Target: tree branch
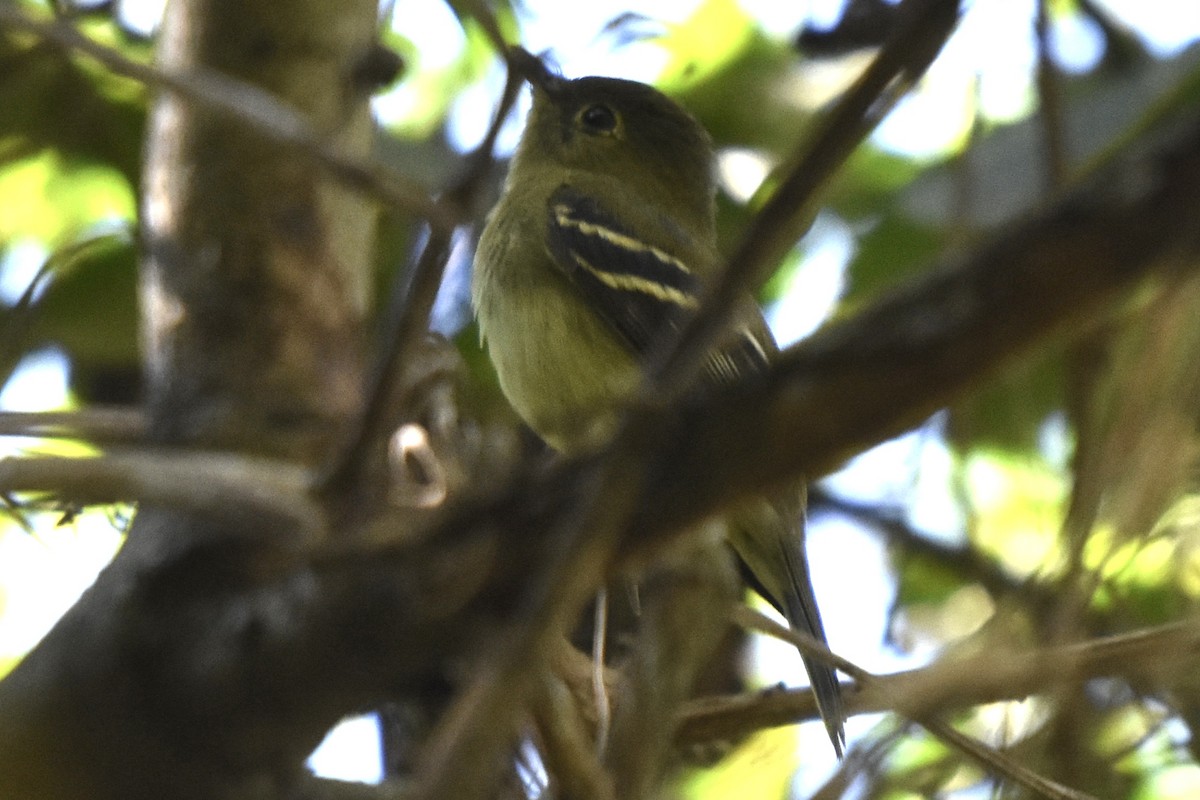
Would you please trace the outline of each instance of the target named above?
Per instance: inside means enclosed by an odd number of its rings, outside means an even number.
[[[241,523],[230,527],[256,537],[284,533],[294,547],[312,544],[327,531],[324,510],[309,498],[307,472],[290,464],[253,459],[239,455],[162,450],[113,452],[94,458],[65,458],[45,457],[0,459],[0,492],[51,492],[85,505],[137,500]]]
[[[676,445],[667,453],[647,495],[654,499],[634,521],[634,529],[680,526],[746,494],[780,484],[797,475],[820,476],[834,470],[848,457],[907,429],[1046,342],[1091,328],[1140,281],[1173,268],[1193,268],[1200,259],[1200,233],[1193,221],[1200,216],[1200,115],[1186,112],[1165,123],[1041,211],[1009,226],[968,254],[946,262],[846,321],[834,324],[782,354],[768,376],[685,406]]]
[[[852,715],[893,711],[919,716],[965,707],[1019,699],[1052,690],[1063,683],[1076,683],[1099,677],[1116,676],[1128,679],[1156,680],[1186,670],[1200,648],[1200,625],[1194,619],[1117,635],[1021,653],[1009,652],[1000,660],[990,652],[962,659],[939,661],[927,667],[874,678],[872,687],[847,688],[847,710]],[[682,745],[737,739],[755,731],[818,718],[812,691],[806,690],[768,690],[757,694],[704,698],[690,702],[683,712],[677,739]]]
[[[458,212],[430,199],[427,190],[383,165],[357,156],[336,143],[322,138],[303,115],[260,88],[199,66],[184,71],[146,64],[130,59],[117,50],[86,37],[68,20],[42,21],[14,8],[0,6],[0,27],[31,33],[66,50],[81,53],[96,61],[115,74],[132,79],[151,88],[168,91],[209,110],[218,112],[287,148],[313,159],[345,184],[393,206],[429,220],[434,229],[449,231],[457,222]]]
[[[708,288],[700,311],[683,330],[678,341],[654,358],[645,394],[659,398],[665,389],[689,384],[726,326],[739,298],[761,285],[806,228],[818,192],[900,98],[927,69],[951,33],[958,17],[959,0],[906,0],[897,11],[895,25],[888,40],[866,70],[825,117],[810,139],[803,141],[790,161],[794,166],[754,218],[718,279]]]

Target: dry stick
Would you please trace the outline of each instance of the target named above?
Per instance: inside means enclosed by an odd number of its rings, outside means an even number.
[[[849,692],[848,709],[855,714],[897,710],[897,696],[907,708],[926,714],[947,708],[1014,700],[1047,690],[1047,684],[1070,674],[1081,680],[1110,676],[1136,677],[1152,673],[1178,674],[1190,668],[1200,647],[1200,625],[1195,619],[1082,642],[1010,654],[1000,662],[992,655],[942,661],[919,669],[874,678],[875,685]],[[754,731],[818,718],[810,689],[783,692],[773,691],[754,696],[738,695],[705,698],[691,702],[684,711],[678,735],[680,743],[693,744],[739,738]],[[801,644],[822,658],[825,652],[810,641]],[[758,626],[758,617],[747,610],[746,626]]]
[[[939,739],[994,773],[1010,780],[1020,786],[1052,800],[1095,800],[1091,795],[1077,791],[1040,776],[992,748],[964,735],[943,721],[931,716],[931,711],[922,704],[908,704],[897,692],[889,698],[893,710],[908,717],[928,730]],[[825,649],[809,637],[786,628],[760,613],[746,607],[736,607],[732,614],[734,622],[747,629],[763,633],[795,645],[807,654],[823,657],[851,676],[863,689],[875,689],[888,698],[888,688],[885,681],[848,661],[832,654],[818,652]]]
[[[367,462],[367,454],[372,444],[382,440],[396,417],[389,409],[400,397],[405,380],[405,373],[428,329],[429,317],[439,289],[450,250],[452,229],[435,229],[429,231],[429,236],[408,283],[405,275],[397,275],[393,282],[363,410],[346,445],[337,451],[328,468],[317,482],[323,489],[335,493],[345,490],[356,482]],[[466,175],[446,195],[451,207],[470,210],[492,163],[494,146],[501,128],[515,101],[523,79],[510,68],[503,96],[484,140],[468,158]]]
[[[479,25],[493,47],[498,53],[507,57],[509,45],[504,36],[492,11],[480,0],[461,0],[454,2],[447,0],[447,4],[456,15],[460,15],[464,12],[470,15]]]
[[[448,797],[467,799],[486,796],[497,768],[497,754],[502,753],[516,733],[516,725],[539,670],[605,574],[642,492],[646,453],[654,452],[662,431],[645,424],[635,433],[623,437],[595,459],[572,485],[575,491],[559,497],[558,513],[548,517],[545,541],[560,543],[541,564],[531,564],[526,596],[511,628],[496,639],[504,644],[457,698],[427,749],[428,758],[417,776],[420,800]]]
[[[146,429],[145,413],[139,408],[114,406],[110,407],[93,406],[76,411],[30,412],[0,412],[0,436],[17,436],[43,438],[66,438],[79,439],[95,444],[135,444],[144,441]]]
[[[688,322],[675,345],[656,354],[642,396],[647,400],[671,395],[671,390],[689,384],[727,324],[738,298],[761,282],[798,235],[797,223],[810,207],[818,191],[900,97],[922,75],[946,41],[957,19],[959,0],[905,0],[892,35],[864,73],[821,123],[813,137],[802,145],[794,160],[795,166],[754,219],[718,279],[707,288],[701,311]]]
[[[1094,474],[1089,478],[1089,469],[1098,440],[1096,427],[1087,424],[1088,409],[1112,333],[1106,326],[1093,331],[1070,346],[1065,359],[1067,375],[1066,410],[1077,437],[1071,465],[1071,491],[1066,514],[1060,526],[1060,534],[1068,549],[1068,568],[1059,582],[1060,600],[1042,627],[1054,641],[1061,641],[1073,635],[1080,621],[1084,618],[1100,579],[1100,569],[1090,574],[1083,561],[1083,547],[1098,510],[1099,495],[1092,492],[1095,487]],[[1037,0],[1034,27],[1036,46],[1036,84],[1039,102],[1038,115],[1044,195],[1052,198],[1068,184],[1070,169],[1061,76],[1051,56],[1051,16],[1048,0]],[[1058,689],[1053,704],[1058,711],[1047,723],[1051,741],[1074,736],[1075,726],[1081,721],[1078,708],[1069,701],[1072,690],[1078,691],[1079,687],[1064,684]],[[1066,777],[1079,772],[1069,758],[1065,764],[1052,745],[1046,754],[1065,768],[1059,772]]]
[[[281,529],[292,532],[291,544],[301,545],[315,540],[324,528],[324,512],[306,496],[307,471],[294,465],[239,455],[140,450],[131,452],[114,452],[95,458],[69,458],[53,457],[0,459],[0,492],[54,492],[86,504],[110,503],[137,499],[208,513],[242,515],[275,521]],[[264,536],[279,536],[279,531],[263,532]],[[267,526],[250,526],[255,532]]]
[[[0,26],[29,33],[68,50],[81,53],[95,60],[114,73],[137,81],[147,86],[172,92],[207,109],[224,114],[276,142],[286,145],[311,158],[348,186],[373,196],[383,202],[428,220],[435,230],[450,231],[457,222],[460,212],[450,204],[433,202],[425,188],[377,162],[348,155],[335,145],[319,138],[302,115],[281,103],[270,93],[220,74],[206,70],[172,71],[129,59],[115,49],[87,38],[66,21],[44,22],[8,6],[0,6]]]
[[[1000,663],[990,654],[957,661],[945,661],[913,671],[861,681],[861,691],[850,696],[850,709],[856,713],[895,711],[922,721],[939,709],[1016,699],[1050,688],[1046,683],[1060,680],[1065,675],[1084,680],[1102,676],[1129,676],[1151,671],[1174,673],[1189,669],[1200,646],[1200,624],[1191,620],[1125,634],[1012,655]],[[682,718],[679,739],[683,744],[737,738],[753,731],[817,717],[810,690],[783,693],[773,692],[754,697],[709,698],[693,702]],[[822,649],[748,610],[737,609],[739,624],[780,637],[816,652]],[[956,746],[981,747],[955,732],[948,735]],[[934,727],[933,732],[944,739],[952,729]],[[862,671],[838,659],[839,668]],[[1038,786],[1037,791],[1059,791],[1048,786]],[[1006,761],[996,767],[1007,772],[1010,764]],[[989,758],[992,751],[985,749],[982,757]],[[1078,797],[1073,794],[1051,796]]]

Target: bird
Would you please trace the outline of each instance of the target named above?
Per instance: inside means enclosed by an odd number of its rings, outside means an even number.
[[[715,233],[715,150],[707,131],[684,107],[647,83],[604,77],[563,78],[526,53],[516,60],[532,87],[533,101],[500,198],[484,222],[473,264],[471,302],[481,335],[504,395],[519,417],[552,448],[567,455],[584,452],[601,444],[640,385],[645,358],[667,337],[674,336],[697,310],[703,287],[723,268]],[[753,588],[784,615],[790,626],[826,643],[805,551],[803,483],[730,512],[725,534]],[[706,359],[701,384],[720,387],[767,370],[777,348],[756,302],[749,295],[738,300],[734,320]],[[844,706],[836,671],[825,662],[801,652],[819,710],[837,756],[844,750]]]

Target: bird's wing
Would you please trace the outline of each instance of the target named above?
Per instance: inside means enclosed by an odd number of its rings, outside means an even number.
[[[548,205],[547,244],[552,259],[584,296],[592,310],[611,326],[625,345],[638,356],[644,355],[658,337],[677,332],[685,319],[699,307],[701,281],[687,264],[674,254],[641,240],[615,213],[602,207],[596,200],[564,185],[553,194]],[[765,370],[770,358],[761,341],[749,328],[735,329],[723,344],[706,361],[706,376],[712,383],[725,384]]]
[[[548,206],[547,247],[554,262],[585,298],[590,308],[611,326],[621,341],[635,354],[644,355],[658,338],[675,332],[698,304],[699,281],[688,265],[673,255],[640,239],[611,212],[592,199],[564,185],[552,195]]]

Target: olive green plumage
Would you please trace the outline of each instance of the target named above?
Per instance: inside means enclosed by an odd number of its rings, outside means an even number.
[[[695,307],[701,285],[722,266],[715,239],[713,149],[707,133],[689,113],[657,90],[640,83],[595,77],[569,81],[535,69],[533,105],[501,199],[488,218],[475,259],[471,301],[506,398],[532,429],[558,450],[571,454],[596,445],[609,433],[615,415],[636,389],[640,376],[639,359],[658,337],[670,335]],[[748,504],[731,516],[727,526],[729,541],[764,594],[798,628],[824,640],[804,553],[801,487],[790,495]],[[709,358],[706,379],[721,384],[765,365],[776,350],[756,305],[746,297],[724,342]],[[818,661],[805,659],[832,742],[840,754],[843,737],[840,692],[834,672]]]

